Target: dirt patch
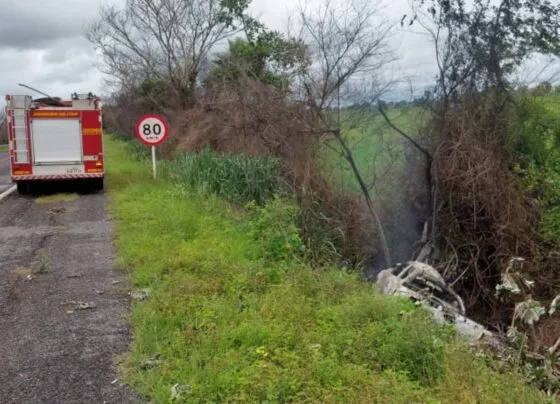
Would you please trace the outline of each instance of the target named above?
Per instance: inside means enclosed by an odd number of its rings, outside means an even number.
[[[34,273],[34,270],[26,267],[17,266],[19,267],[17,267],[11,271],[13,274],[26,278]]]
[[[61,193],[57,193],[59,194],[47,195],[38,197],[34,199],[34,202],[38,204],[52,204],[57,203],[68,202],[76,200],[78,197],[78,195],[73,193],[69,194]]]

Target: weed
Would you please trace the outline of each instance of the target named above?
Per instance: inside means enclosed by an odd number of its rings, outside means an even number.
[[[49,256],[44,252],[42,252],[39,257],[39,260],[36,268],[34,272],[36,274],[43,274],[48,273],[51,263]]]
[[[248,212],[248,220],[246,221],[248,234],[252,237],[259,243],[264,258],[274,261],[281,261],[300,256],[305,252],[305,247],[299,233],[296,223],[299,211],[296,205],[290,204],[280,198],[276,198],[265,205],[261,207],[252,202],[245,206]]]

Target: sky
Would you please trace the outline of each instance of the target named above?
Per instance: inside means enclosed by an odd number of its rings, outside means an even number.
[[[107,94],[102,75],[98,68],[100,61],[92,46],[84,37],[84,30],[87,25],[96,19],[101,4],[124,4],[126,0],[51,0],[47,3],[43,0],[0,0],[0,96],[7,94],[27,94],[28,90],[18,87],[18,83],[27,84],[51,95],[66,98],[73,92],[84,93],[91,91],[99,95]],[[414,84],[415,89],[421,89],[434,81],[433,48],[426,36],[407,29],[400,29],[393,34],[389,41],[399,59],[392,68],[394,77],[402,77]],[[286,29],[288,16],[295,10],[299,0],[253,0],[250,11],[271,28],[281,30]],[[387,5],[382,11],[384,20],[391,23],[397,23],[405,13],[409,12],[408,0],[386,0]],[[537,61],[528,71],[537,71],[541,65],[542,61]]]

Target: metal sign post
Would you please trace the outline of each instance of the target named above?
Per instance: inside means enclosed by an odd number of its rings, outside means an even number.
[[[155,146],[151,146],[152,152],[152,159],[153,177],[155,180],[157,172],[156,159],[156,150]]]

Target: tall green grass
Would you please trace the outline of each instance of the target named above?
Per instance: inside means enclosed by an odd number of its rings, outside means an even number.
[[[515,375],[500,375],[491,371],[463,345],[456,342],[449,329],[436,327],[425,312],[400,299],[383,297],[356,275],[337,268],[311,269],[296,258],[301,244],[295,224],[296,207],[278,197],[260,207],[253,204],[247,213],[214,196],[196,192],[181,184],[181,178],[150,178],[150,165],[131,160],[125,143],[107,139],[108,187],[115,224],[118,261],[121,268],[128,271],[134,288],[146,288],[150,291],[148,299],[134,302],[131,317],[133,336],[130,351],[123,360],[122,377],[152,403],[215,403],[293,402],[304,403],[537,403],[546,402],[540,393],[523,385]]]
[[[279,174],[279,160],[271,158],[261,158],[238,155],[219,154],[209,150],[205,150],[200,153],[194,154],[184,154],[165,164],[165,171],[170,178],[191,190],[195,190],[204,193],[211,193],[230,202],[242,204],[253,201],[261,205],[279,191],[280,187]]]

